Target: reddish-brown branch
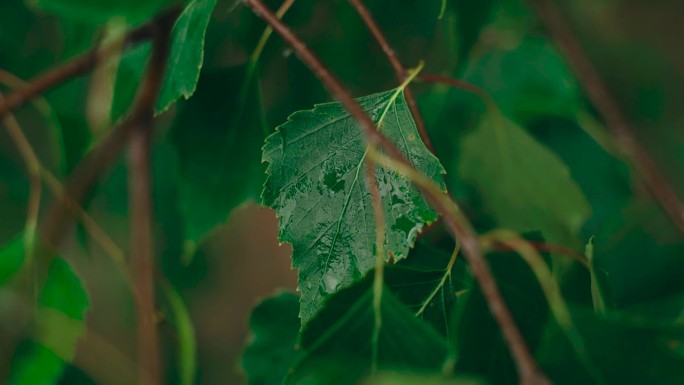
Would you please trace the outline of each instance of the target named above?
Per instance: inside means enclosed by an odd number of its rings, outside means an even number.
[[[128,141],[136,123],[136,113],[132,113],[129,117],[111,129],[107,136],[91,150],[77,166],[69,177],[64,189],[64,195],[74,202],[82,202],[91,190],[101,175],[114,161],[120,154]],[[57,199],[48,209],[40,225],[42,241],[51,247],[58,248],[62,240],[69,229],[69,225],[74,217],[73,212],[64,199]],[[21,100],[20,104],[0,104],[0,117],[4,108],[10,111],[18,107],[49,88],[47,78],[59,79],[58,83],[51,83],[51,87],[71,78],[65,77],[67,72],[58,68],[36,78],[25,87],[11,94],[17,100]],[[179,9],[174,9],[160,16],[153,21],[137,29],[129,34],[128,40],[131,44],[152,36],[153,28],[157,23],[162,24],[173,23],[179,14]],[[90,57],[96,54],[97,50],[93,50],[82,57]],[[91,70],[97,61],[92,61],[90,66]],[[62,67],[69,67],[74,66],[68,63]],[[39,82],[40,86],[34,84]]]
[[[404,81],[406,74],[406,70],[389,44],[387,40],[370,13],[361,0],[350,0],[351,5],[355,8],[357,12],[385,54],[393,69],[400,84]],[[417,127],[420,136],[428,149],[433,153],[435,153],[431,140],[413,94],[409,86],[404,89],[404,94],[408,105]]]
[[[680,232],[684,233],[684,205],[657,165],[646,150],[641,146],[630,125],[615,99],[611,96],[600,75],[587,56],[581,45],[554,4],[548,0],[530,0],[538,16],[560,49],[582,85],[589,99],[599,112],[615,138],[620,149],[636,170],[652,195]]]
[[[422,82],[428,83],[441,84],[460,89],[478,96],[485,100],[485,101],[493,103],[491,97],[488,93],[478,86],[469,82],[445,76],[433,74],[428,74],[424,73],[417,76]]]
[[[548,380],[539,368],[502,297],[498,287],[480,248],[478,240],[469,223],[461,221],[453,214],[452,210],[442,197],[437,195],[430,189],[419,186],[430,204],[443,214],[445,223],[453,236],[459,239],[473,274],[478,282],[487,301],[491,312],[499,327],[516,363],[522,384],[549,384]],[[379,147],[396,163],[408,169],[414,169],[411,165],[396,147],[382,134],[377,130],[372,121],[350,94],[298,37],[286,26],[259,0],[245,0],[245,4],[252,8],[254,12],[274,29],[293,49],[298,56],[315,74],[328,90],[358,122],[370,145]]]
[[[153,134],[153,121],[156,102],[161,88],[170,46],[170,38],[173,21],[161,21],[155,25],[153,48],[151,56],[143,82],[139,89],[135,105],[131,117],[133,128],[130,140],[129,157],[129,192],[130,210],[131,252],[130,260],[133,274],[138,322],[138,347],[139,377],[141,384],[148,378],[153,385],[162,385],[163,372],[161,368],[161,361],[156,321],[155,298],[154,291],[155,263],[153,241],[153,208],[151,192],[151,150]]]

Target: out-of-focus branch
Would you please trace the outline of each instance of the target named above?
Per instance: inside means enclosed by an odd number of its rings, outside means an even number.
[[[540,19],[560,49],[582,85],[589,99],[599,112],[614,137],[619,149],[633,166],[654,198],[680,232],[684,233],[684,205],[675,191],[648,152],[642,147],[631,126],[615,99],[611,95],[598,72],[589,59],[581,45],[555,5],[549,0],[529,0]]]
[[[120,44],[115,43],[102,47],[98,47],[91,50],[43,73],[30,80],[27,85],[8,95],[0,104],[0,118],[7,113],[21,107],[28,101],[50,89],[69,80],[82,75],[93,69],[102,59],[120,51]],[[124,46],[128,47],[150,38],[155,25],[159,22],[173,22],[179,13],[174,9],[162,15],[156,19],[133,30],[125,36]]]
[[[155,26],[152,52],[143,81],[139,89],[131,116],[132,131],[129,146],[129,190],[131,245],[130,263],[134,282],[138,323],[138,348],[139,382],[143,383],[148,377],[153,385],[163,384],[163,377],[156,320],[155,295],[154,291],[155,281],[155,264],[153,240],[153,208],[151,186],[151,151],[153,135],[153,121],[156,102],[162,86],[169,52],[173,20],[160,20]]]

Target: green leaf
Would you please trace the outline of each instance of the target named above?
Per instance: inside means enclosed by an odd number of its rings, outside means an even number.
[[[282,292],[261,302],[252,312],[249,323],[251,332],[250,340],[243,354],[242,367],[247,375],[249,385],[281,385],[291,365],[297,356],[296,344],[300,327],[300,321],[298,317],[299,301],[299,296],[289,292]]]
[[[524,129],[499,114],[491,112],[482,121],[475,131],[462,140],[461,153],[460,173],[463,179],[475,185],[483,198],[485,206],[498,221],[499,225],[518,232],[542,230],[546,239],[570,245],[575,242],[581,227],[590,215],[590,207],[583,194],[571,176],[568,169],[558,156],[532,138]]]
[[[488,52],[469,64],[464,75],[464,79],[481,87],[491,95],[503,113],[523,122],[544,115],[558,115],[572,118],[582,107],[580,88],[563,60],[547,39],[536,37],[526,37],[513,47],[499,47]]]
[[[161,89],[157,106],[158,111],[163,112],[173,103],[182,96],[187,99],[193,95],[198,82],[203,61],[205,33],[212,13],[216,5],[216,0],[192,0],[184,10],[174,26],[172,34],[172,46],[167,63],[168,67],[165,76],[165,81]]]
[[[293,244],[293,266],[299,270],[299,289],[302,294],[300,316],[305,323],[315,314],[321,303],[328,295],[360,278],[373,266],[375,227],[371,197],[364,174],[366,143],[358,123],[337,103],[318,104],[313,110],[296,112],[267,139],[263,151],[263,161],[268,162],[267,179],[262,196],[265,204],[274,208],[279,218],[280,240]],[[424,225],[436,219],[436,213],[430,209],[423,197],[408,180],[389,170],[377,167],[376,176],[381,194],[386,224],[386,260],[392,254],[396,261],[405,258]],[[384,116],[381,126],[382,131],[408,158],[417,169],[444,188],[441,175],[444,171],[438,160],[427,150],[420,138],[402,93],[392,102],[395,91],[389,91],[357,99],[361,106],[376,123]]]
[[[194,92],[198,81],[203,62],[204,52],[204,38],[209,21],[216,4],[216,0],[192,0],[186,7],[174,26],[172,32],[171,50],[162,86],[156,108],[157,113],[165,111],[169,106],[182,97],[186,99],[190,98]],[[121,57],[115,87],[112,109],[112,118],[117,119],[125,114],[135,97],[136,91],[142,77],[151,52],[151,46],[148,42],[139,45],[128,51]]]
[[[373,275],[369,274],[364,280],[338,292],[327,300],[322,309],[303,329],[300,344],[303,352],[284,384],[314,383],[319,384],[353,384],[368,374],[372,364],[372,350],[377,350],[377,370],[398,370],[431,373],[439,373],[447,356],[447,342],[432,328],[424,322],[418,319],[387,289],[383,290],[380,308],[382,322],[377,339],[377,346],[372,345],[375,320],[373,301]]]
[[[85,328],[84,319],[85,312],[89,306],[87,294],[79,279],[65,260],[55,258],[50,267],[47,280],[41,292],[39,300],[39,306],[36,313],[36,327],[33,341],[26,341],[20,346],[13,359],[10,383],[15,384],[48,384],[57,382],[67,363],[73,359],[78,339],[82,336]]]
[[[394,265],[386,266],[384,276],[384,282],[397,297],[417,316],[429,323],[444,335],[449,337],[450,331],[450,326],[453,321],[453,313],[459,295],[471,286],[471,278],[467,270],[465,260],[422,242],[411,252],[410,257]],[[452,268],[446,271],[450,263]],[[451,262],[452,257],[456,259]]]
[[[102,24],[115,17],[121,17],[125,18],[132,23],[137,23],[148,19],[156,13],[164,6],[175,0],[146,0],[142,1],[138,0],[28,0],[34,5],[45,11],[55,14],[66,19],[95,24]]]
[[[203,73],[196,95],[188,101],[179,103],[177,116],[170,132],[170,139],[178,154],[181,179],[179,204],[185,221],[185,236],[189,253],[216,226],[225,222],[233,208],[249,199],[257,199],[263,182],[263,167],[260,163],[260,149],[264,136],[260,98],[257,87],[251,87],[244,109],[240,110],[239,95],[246,68],[242,66],[231,69]]]
[[[21,269],[25,259],[25,250],[24,246],[25,242],[23,234],[21,234],[5,245],[0,249],[0,286],[7,284]]]

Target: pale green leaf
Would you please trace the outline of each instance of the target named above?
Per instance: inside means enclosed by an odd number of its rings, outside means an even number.
[[[361,278],[374,264],[375,218],[364,172],[366,145],[364,136],[357,122],[336,102],[316,106],[313,110],[296,112],[267,139],[263,151],[263,160],[269,163],[267,180],[262,195],[265,203],[275,209],[279,219],[280,241],[293,243],[293,266],[299,270],[299,289],[302,294],[300,316],[305,323],[313,316],[328,295]],[[410,181],[387,169],[378,167],[376,177],[381,194],[386,224],[386,260],[392,255],[396,261],[405,258],[422,228],[437,217],[424,198],[412,185]],[[437,159],[427,150],[420,138],[402,93],[395,98],[394,90],[357,99],[361,106],[376,123],[384,115],[381,130],[407,157],[414,166],[443,188],[442,174],[444,170]]]
[[[65,260],[55,258],[49,270],[47,280],[41,292],[39,300],[39,306],[36,312],[36,324],[33,341],[27,341],[20,346],[13,359],[10,383],[26,385],[56,383],[64,369],[65,365],[73,359],[78,341],[85,329],[84,318],[85,313],[89,306],[88,296],[78,277]]]
[[[486,208],[498,221],[500,226],[519,232],[534,231],[542,231],[547,239],[553,242],[574,243],[581,227],[590,215],[590,206],[566,166],[559,157],[529,135],[524,129],[499,114],[492,112],[483,119],[478,128],[464,139],[461,148],[460,174],[463,179],[475,185],[482,197]]]

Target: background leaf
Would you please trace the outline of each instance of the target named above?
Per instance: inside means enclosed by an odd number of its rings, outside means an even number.
[[[575,244],[581,227],[590,215],[590,207],[583,194],[570,175],[569,170],[557,156],[526,133],[524,129],[502,116],[495,113],[491,113],[483,119],[478,128],[464,139],[461,148],[460,173],[463,179],[474,184],[483,198],[485,206],[496,218],[500,226],[521,232],[530,231],[542,231],[547,239],[553,242],[569,245]]]

